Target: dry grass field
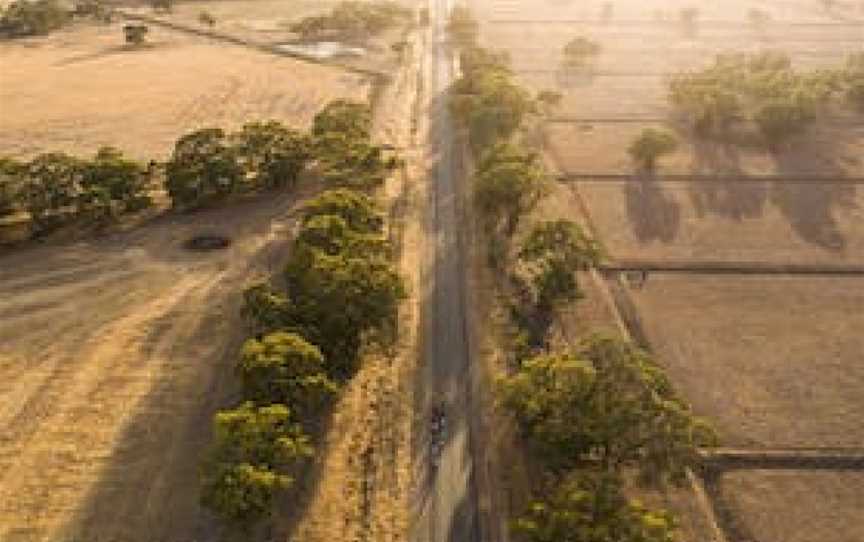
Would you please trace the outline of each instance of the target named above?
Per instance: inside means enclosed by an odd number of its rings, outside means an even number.
[[[198,506],[198,461],[209,444],[210,419],[215,410],[226,405],[233,393],[233,366],[244,331],[239,318],[240,290],[249,282],[276,270],[286,258],[297,196],[268,197],[231,207],[182,216],[166,217],[130,232],[62,247],[36,247],[0,256],[0,453],[0,541],[23,542],[59,540],[167,542],[210,539],[218,533],[210,516]],[[228,233],[234,240],[229,250],[206,254],[188,252],[181,247],[189,237],[202,233]]]
[[[864,495],[860,489],[864,484],[864,475],[860,472],[840,472],[822,471],[808,472],[781,470],[756,470],[752,471],[737,471],[725,474],[721,482],[721,489],[731,509],[740,518],[736,527],[742,535],[758,541],[807,542],[857,542],[864,539],[864,515],[860,514],[864,506]]]
[[[91,542],[180,542],[224,539],[224,526],[199,505],[199,463],[209,444],[212,414],[238,399],[233,368],[245,331],[239,318],[240,292],[248,283],[279,272],[287,256],[297,207],[317,189],[309,187],[296,194],[268,194],[215,209],[182,215],[168,214],[92,240],[0,251],[0,535],[2,542],[84,541]],[[179,135],[204,126],[235,128],[248,121],[275,119],[303,129],[324,104],[336,98],[368,99],[371,86],[365,78],[337,68],[311,64],[151,25],[147,45],[132,49],[123,44],[122,21],[106,26],[76,24],[51,36],[0,43],[0,148],[18,158],[52,150],[85,155],[104,145],[115,145],[139,159],[166,159]],[[286,535],[298,527],[309,540],[327,539],[334,526],[378,540],[398,540],[405,523],[410,431],[409,398],[403,367],[386,357],[371,360],[340,402],[316,463],[301,479],[302,488],[280,504],[279,519],[271,533],[251,534],[249,540]],[[177,20],[206,8],[225,21],[290,19],[328,7],[324,2],[301,2],[303,10],[292,10],[293,3],[213,2],[177,6]],[[417,76],[398,77],[383,99],[391,101],[376,118],[376,136],[406,146]],[[193,254],[182,247],[190,237],[201,234],[226,234],[233,240],[228,250]],[[354,461],[358,447],[374,450],[370,464]],[[372,509],[363,501],[365,482],[374,483]],[[384,197],[388,206],[401,194],[401,182]],[[387,424],[396,414],[402,415],[400,423]]]
[[[669,183],[634,180],[621,182],[579,183],[578,191],[588,207],[594,227],[614,258],[644,260],[753,262],[812,264],[864,264],[864,186],[840,183],[731,182],[713,182]]]
[[[106,26],[77,25],[48,37],[0,43],[0,145],[5,153],[23,157],[52,150],[87,155],[103,145],[113,145],[140,159],[165,159],[179,135],[204,126],[235,128],[248,121],[273,119],[304,128],[324,103],[339,97],[366,99],[369,85],[358,76],[333,68],[309,64],[203,38],[151,27],[147,46],[132,49],[123,44],[122,22]]]
[[[724,445],[774,448],[859,446],[864,439],[864,401],[860,390],[864,389],[864,370],[860,363],[864,342],[860,330],[864,328],[862,278],[809,278],[685,276],[651,273],[643,289],[631,292],[647,333],[669,373],[699,413],[715,421]]]
[[[667,104],[666,82],[675,72],[702,67],[720,52],[787,51],[798,68],[836,66],[848,53],[860,51],[864,40],[864,4],[840,1],[830,12],[818,0],[699,2],[672,0],[662,2],[614,1],[612,15],[603,21],[604,2],[492,0],[474,3],[483,18],[482,39],[486,45],[509,51],[516,75],[528,89],[562,91],[565,100],[543,131],[544,150],[551,167],[562,173],[628,175],[634,171],[626,149],[637,133],[647,127],[667,127],[680,133],[680,149],[661,160],[657,180],[582,180],[554,190],[555,216],[572,216],[589,223],[614,258],[660,262],[742,262],[814,265],[864,265],[864,185],[838,182],[786,182],[782,176],[857,177],[864,175],[864,116],[840,106],[782,152],[770,156],[749,133],[737,146],[693,141]],[[628,289],[645,334],[674,382],[698,413],[714,421],[723,445],[742,448],[859,447],[864,440],[864,373],[860,368],[864,319],[861,277],[734,276],[650,273],[643,287]],[[730,517],[721,517],[730,542],[851,542],[863,538],[860,512],[864,496],[860,472],[798,470],[730,471],[720,476],[719,491]],[[576,35],[598,41],[603,48],[591,74],[562,70],[562,47]],[[700,542],[709,539],[691,494],[673,492],[664,503],[682,517],[681,540]],[[663,182],[665,174],[776,175],[777,180],[749,182]],[[689,30],[680,21],[681,8],[699,8],[699,23]],[[754,7],[768,13],[772,22],[759,26],[749,20]]]

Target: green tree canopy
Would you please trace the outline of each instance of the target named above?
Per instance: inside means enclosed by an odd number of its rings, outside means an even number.
[[[542,222],[535,226],[523,242],[518,258],[528,270],[532,282],[534,286],[536,303],[541,307],[550,308],[560,300],[571,300],[581,296],[576,277],[576,272],[596,265],[600,262],[602,251],[598,243],[586,235],[578,225],[568,219]]]
[[[522,150],[510,144],[499,144],[489,150],[478,166],[474,180],[476,204],[483,213],[490,231],[498,231],[502,228],[508,237],[513,235],[521,217],[535,207],[545,190],[546,175],[536,155]]]
[[[277,492],[289,488],[293,482],[289,476],[278,473],[267,467],[245,463],[216,463],[204,471],[202,478],[202,492],[201,501],[204,506],[214,511],[221,517],[233,523],[247,526],[271,514],[274,499]]]
[[[295,305],[298,324],[304,325],[304,334],[321,347],[333,371],[330,375],[343,378],[352,374],[355,368],[357,348],[364,333],[376,330],[390,330],[395,327],[398,305],[405,294],[404,284],[390,261],[384,258],[347,253],[331,254],[315,249],[305,250],[301,247],[286,268],[286,277],[289,288],[289,294]]]
[[[303,432],[301,427],[292,420],[291,413],[287,406],[280,404],[273,404],[266,406],[257,406],[251,402],[247,402],[234,409],[221,411],[214,417],[214,428],[215,440],[213,456],[218,462],[237,463],[248,463],[276,469],[290,466],[299,461],[311,456],[313,452],[309,439]]]
[[[334,189],[327,191],[307,203],[303,209],[304,222],[317,216],[330,215],[341,217],[351,229],[359,233],[381,233],[383,226],[383,217],[372,198],[362,193],[346,189]]]
[[[457,121],[468,130],[471,147],[478,154],[498,143],[508,141],[521,125],[528,114],[535,112],[536,107],[529,93],[521,87],[513,83],[509,73],[499,68],[477,70],[465,74],[453,84],[450,107]]]
[[[526,361],[515,375],[501,382],[501,400],[514,414],[524,436],[556,470],[584,467],[615,474],[627,467],[637,468],[646,482],[682,481],[686,468],[697,460],[697,446],[712,442],[713,434],[705,423],[693,416],[686,404],[677,397],[665,375],[647,354],[628,342],[594,335],[570,353],[540,356]]]
[[[515,521],[514,530],[530,542],[673,542],[677,539],[674,535],[676,524],[671,515],[663,511],[651,511],[639,503],[628,499],[622,490],[618,477],[606,473],[586,472],[577,472],[570,475],[561,483],[551,489],[549,495],[534,502],[523,516]]]
[[[275,291],[271,286],[265,283],[261,283],[250,286],[243,293],[244,303],[241,312],[248,325],[256,335],[262,335],[274,331],[287,329],[291,326],[293,311],[290,301],[285,295]]]
[[[13,159],[0,157],[0,218],[14,213],[22,208],[21,195],[21,188],[25,167],[23,164]]]
[[[258,339],[250,339],[244,344],[240,363],[238,368],[243,384],[244,396],[260,404],[277,403],[285,404],[302,419],[315,414],[333,397],[338,387],[327,377],[324,357],[318,348],[296,333],[275,332]]]
[[[655,172],[657,159],[664,155],[672,153],[676,150],[678,145],[677,140],[671,132],[664,130],[652,128],[645,128],[637,137],[628,148],[628,152],[635,163],[648,172]]]
[[[25,181],[22,190],[25,206],[37,228],[43,229],[73,215],[75,210],[75,204],[80,193],[83,173],[83,165],[82,161],[63,153],[47,153],[36,157],[26,166]]]
[[[386,157],[383,147],[371,143],[367,140],[354,138],[349,135],[332,133],[319,138],[316,145],[318,152],[318,168],[325,186],[340,187],[369,191],[383,184],[392,171],[396,169],[401,163],[396,157]]]
[[[329,215],[318,215],[305,221],[296,239],[295,246],[297,250],[319,250],[329,255],[348,254],[368,258],[387,258],[390,254],[390,245],[381,235],[361,233],[351,229],[348,223],[341,216]]]
[[[247,123],[239,132],[232,135],[232,141],[237,150],[238,159],[244,171],[247,182],[254,186],[271,187],[282,187],[295,185],[301,173],[307,166],[312,157],[311,142],[307,136],[276,121]]]
[[[0,15],[0,36],[21,37],[47,34],[62,27],[71,21],[72,15],[71,11],[63,7],[58,0],[13,0]]]
[[[177,142],[172,156],[166,165],[166,187],[174,205],[178,207],[197,207],[212,199],[223,198],[236,190],[243,175],[243,170],[234,147],[230,144],[224,131],[217,128],[205,128],[183,136]]]
[[[369,105],[359,102],[343,99],[339,99],[329,102],[313,119],[312,134],[319,138],[332,135],[338,135],[353,140],[367,141],[371,138],[372,120],[372,113]]]
[[[344,1],[335,5],[330,12],[322,15],[313,15],[300,20],[290,26],[290,30],[299,35],[301,39],[309,41],[327,38],[353,42],[362,42],[389,29],[394,27],[410,18],[412,11],[393,1],[362,2],[358,1]]]
[[[563,52],[565,66],[575,68],[585,66],[594,61],[601,52],[603,48],[598,43],[581,35],[570,40],[565,46]]]
[[[145,168],[139,163],[124,156],[122,152],[112,147],[102,147],[91,161],[82,164],[82,192],[79,196],[79,200],[83,200],[84,211],[100,215],[113,214],[115,205],[121,206],[119,210],[128,211],[140,210],[153,204],[148,192],[149,177]]]

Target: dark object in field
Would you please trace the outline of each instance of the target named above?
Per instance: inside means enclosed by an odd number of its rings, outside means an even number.
[[[183,246],[186,250],[206,251],[224,249],[231,245],[231,239],[225,236],[213,234],[205,234],[196,236],[186,241]]]

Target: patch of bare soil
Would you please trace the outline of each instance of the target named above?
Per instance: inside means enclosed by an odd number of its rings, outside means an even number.
[[[696,412],[713,420],[725,445],[760,447],[828,447],[859,446],[864,439],[864,402],[860,393],[864,386],[864,370],[859,362],[864,348],[860,329],[864,329],[862,279],[813,278],[695,277],[651,274],[642,290],[631,292],[648,335],[673,381],[692,404]]]
[[[199,458],[209,444],[210,416],[233,398],[233,365],[245,331],[239,319],[240,290],[255,278],[275,271],[285,259],[298,196],[270,195],[226,208],[179,216],[167,216],[129,232],[90,242],[27,249],[0,256],[0,424],[5,428],[0,439],[0,539],[11,542],[65,540],[175,541],[211,538],[218,529],[198,503]],[[194,254],[182,246],[194,234],[229,233],[234,241],[226,250]]]
[[[122,22],[104,26],[78,25],[46,37],[0,43],[0,61],[3,67],[0,88],[0,145],[6,154],[24,157],[49,150],[88,155],[103,145],[113,145],[140,159],[165,159],[179,136],[194,129],[214,126],[232,130],[249,121],[273,119],[304,129],[324,104],[335,98],[366,99],[368,85],[361,77],[335,68],[315,65],[151,26],[147,45],[132,48],[123,42]]]
[[[864,472],[765,470],[729,472],[723,475],[720,483],[723,499],[737,520],[733,526],[738,535],[747,539],[770,542],[776,541],[791,542],[857,542],[864,539],[864,489]]]

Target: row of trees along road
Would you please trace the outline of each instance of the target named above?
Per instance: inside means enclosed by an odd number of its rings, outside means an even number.
[[[404,285],[393,264],[392,248],[384,234],[384,216],[369,193],[384,180],[393,164],[374,153],[370,137],[371,117],[368,106],[347,102],[334,102],[316,116],[305,161],[313,154],[322,179],[344,186],[324,192],[304,206],[300,228],[293,242],[290,258],[284,270],[285,289],[277,289],[265,282],[245,290],[243,313],[253,336],[244,344],[236,370],[242,383],[243,400],[239,406],[216,414],[214,421],[215,442],[202,471],[202,502],[232,524],[247,529],[271,513],[276,494],[292,485],[315,452],[309,435],[338,394],[340,387],[357,372],[364,345],[389,345],[395,337],[398,304],[405,295]],[[271,141],[293,141],[288,147],[294,149],[295,137],[267,137],[254,148],[269,148]],[[217,170],[223,170],[221,149],[214,149]],[[267,152],[255,154],[262,164],[269,164]],[[270,169],[263,166],[264,177],[269,179]],[[288,168],[292,176],[297,168]]]
[[[451,110],[466,134],[477,165],[473,180],[474,200],[491,245],[490,264],[502,272],[515,295],[510,311],[517,331],[512,342],[513,373],[499,383],[498,395],[502,405],[514,416],[525,444],[547,474],[536,490],[532,503],[513,523],[513,532],[519,539],[536,542],[672,542],[676,521],[665,511],[649,510],[627,496],[627,478],[635,471],[643,482],[657,486],[683,481],[685,469],[695,461],[697,445],[712,442],[712,431],[693,415],[649,355],[619,338],[593,336],[560,352],[551,351],[547,331],[559,307],[582,297],[577,272],[598,264],[604,256],[601,246],[570,220],[540,221],[523,234],[520,219],[530,214],[544,195],[549,182],[539,156],[522,142],[525,125],[539,109],[528,93],[513,82],[506,54],[482,49],[476,43],[478,28],[469,11],[456,7],[448,27],[452,41],[461,48],[462,76],[452,87]],[[630,153],[649,167],[671,144],[664,134],[650,133]],[[537,100],[548,106],[560,102],[560,95],[541,93]]]

